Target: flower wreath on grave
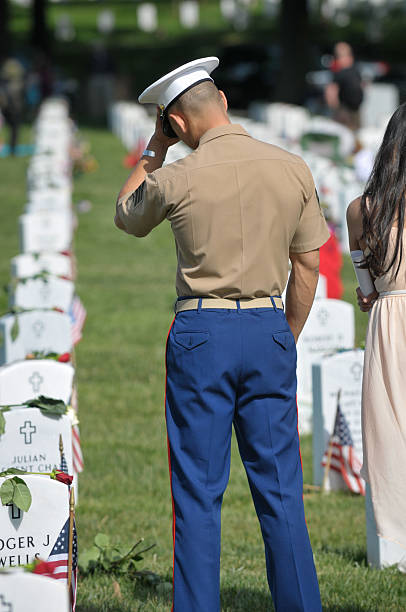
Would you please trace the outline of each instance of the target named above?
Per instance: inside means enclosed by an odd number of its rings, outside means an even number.
[[[57,361],[61,363],[66,363],[70,362],[71,358],[71,354],[69,352],[61,353],[61,354],[54,352],[49,352],[47,353],[43,351],[33,351],[27,354],[25,358],[26,360],[43,359],[51,359]]]

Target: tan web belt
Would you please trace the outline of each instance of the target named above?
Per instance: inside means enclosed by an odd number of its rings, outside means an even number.
[[[274,308],[274,304],[277,309],[283,310],[283,300],[279,297],[267,297],[262,298],[244,299],[237,300],[233,299],[211,298],[202,298],[200,308],[205,309],[227,309],[238,310],[239,307],[241,310],[257,308]],[[199,298],[191,298],[179,300],[175,303],[175,313],[176,313],[188,310],[199,310]]]

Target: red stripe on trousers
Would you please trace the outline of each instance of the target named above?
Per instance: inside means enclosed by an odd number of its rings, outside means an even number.
[[[173,545],[173,595],[172,612],[173,612],[174,608],[174,576],[175,554],[175,536],[176,520],[174,502],[173,494],[172,489],[172,471],[171,467],[170,446],[169,438],[167,432],[167,440],[168,462],[169,470],[170,486],[172,509],[172,523]],[[166,359],[167,345],[169,340],[169,336],[176,317],[176,314],[173,320],[169,329],[166,342],[165,359],[165,421],[167,420],[166,413],[166,406],[167,384],[167,366]]]

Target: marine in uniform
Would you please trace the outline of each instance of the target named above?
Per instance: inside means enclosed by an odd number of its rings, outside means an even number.
[[[218,64],[217,58],[205,58],[188,63],[163,77],[144,91],[138,101],[156,104],[160,110],[155,130],[146,151],[118,195],[115,224],[134,236],[143,237],[166,218],[170,223],[176,241],[177,263],[175,317],[167,340],[166,414],[173,504],[174,566],[174,612],[216,612],[220,610],[220,516],[222,500],[229,476],[231,435],[233,424],[264,540],[268,581],[277,612],[321,611],[319,589],[304,515],[302,471],[297,426],[296,387],[296,341],[310,310],[318,278],[318,248],[330,238],[310,171],[302,159],[277,147],[255,140],[239,125],[229,123],[226,96],[216,88],[209,74]],[[194,152],[182,159],[161,168],[168,147],[181,138]],[[289,257],[292,265],[288,286],[285,313],[280,296],[288,278]]]

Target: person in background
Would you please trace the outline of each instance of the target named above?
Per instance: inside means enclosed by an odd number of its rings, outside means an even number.
[[[398,544],[406,549],[406,447],[405,367],[406,361],[406,261],[405,255],[406,165],[406,102],[395,111],[390,120],[363,195],[352,202],[347,209],[347,219],[350,249],[359,285],[357,292],[361,310],[370,313],[366,338],[362,395],[363,465],[361,475],[369,484],[378,535]]]
[[[327,85],[325,92],[325,97],[328,107],[332,110],[333,118],[337,121],[353,130],[359,129],[360,125],[359,111],[363,98],[363,92],[361,78],[359,71],[355,66],[353,52],[351,46],[345,42],[338,42],[334,48],[334,61],[332,65],[332,69],[334,74],[332,82]]]
[[[21,63],[17,59],[9,57],[5,60],[0,69],[0,109],[5,121],[9,128],[9,147],[11,155],[15,155],[18,139],[19,128],[22,118],[24,103],[24,90],[25,86],[24,79],[24,69]]]

